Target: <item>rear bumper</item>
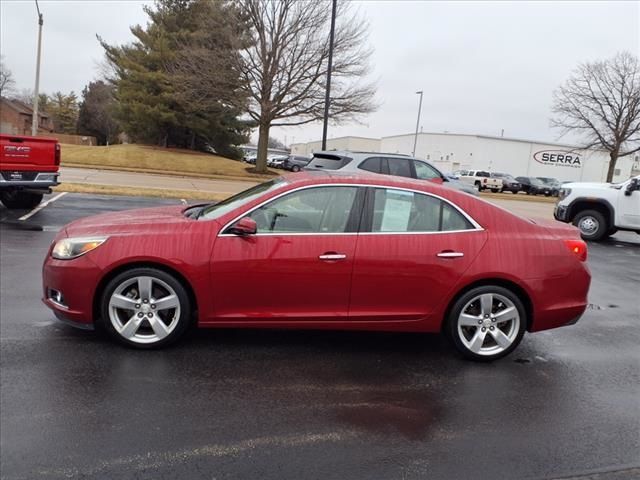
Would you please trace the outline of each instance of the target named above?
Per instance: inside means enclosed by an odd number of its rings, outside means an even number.
[[[8,176],[6,179],[6,171],[4,175],[0,175],[0,189],[8,188],[29,189],[47,189],[59,185],[59,172],[37,172],[34,176],[34,172],[14,172],[16,173],[15,177]]]
[[[581,263],[566,276],[528,281],[534,297],[534,305],[533,320],[530,326],[532,332],[572,325],[578,322],[588,306],[588,293],[591,280],[591,276],[587,265]]]

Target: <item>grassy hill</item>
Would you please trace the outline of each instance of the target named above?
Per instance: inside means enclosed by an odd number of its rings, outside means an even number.
[[[152,146],[130,144],[126,145],[98,146],[84,146],[65,144],[62,147],[61,157],[63,166],[95,168],[190,176],[249,178],[259,180],[271,175],[258,175],[250,172],[251,166],[245,163],[210,154],[179,149],[170,149]]]

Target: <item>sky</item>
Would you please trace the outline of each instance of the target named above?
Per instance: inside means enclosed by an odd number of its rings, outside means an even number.
[[[376,138],[414,132],[418,113],[418,89],[424,92],[420,129],[426,132],[474,133],[509,137],[544,141],[571,140],[549,126],[553,92],[579,63],[608,58],[621,50],[640,53],[640,2],[562,2],[446,2],[369,0],[353,2],[353,7],[370,22],[369,42],[373,49],[371,78],[376,81],[378,110],[355,123],[329,126],[329,138],[352,135]],[[147,18],[142,9],[144,2],[135,0],[40,0],[40,9],[44,16],[43,42],[40,91],[49,92],[74,90],[78,94],[89,81],[99,78],[99,65],[104,56],[95,34],[111,43],[123,44],[132,40],[129,26],[146,23]],[[34,88],[37,23],[35,2],[30,0],[0,0],[0,54],[13,73],[19,88]],[[319,123],[304,126],[273,129],[271,134],[287,144],[321,139],[322,127]]]

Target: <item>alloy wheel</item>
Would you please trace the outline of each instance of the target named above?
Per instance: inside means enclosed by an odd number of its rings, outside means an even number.
[[[493,356],[501,353],[510,348],[518,336],[520,328],[520,315],[514,303],[505,296],[494,293],[484,293],[474,297],[466,303],[458,317],[457,328],[458,335],[463,345],[472,353],[483,356]]]
[[[179,323],[181,312],[180,301],[176,292],[169,284],[158,278],[150,276],[137,276],[125,280],[116,287],[109,299],[108,308],[109,319],[118,334],[130,342],[141,344],[151,344],[159,342],[171,334]]]

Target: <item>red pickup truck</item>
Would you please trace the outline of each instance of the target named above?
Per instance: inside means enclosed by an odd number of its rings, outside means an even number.
[[[52,138],[40,137],[5,135],[0,135],[0,200],[8,209],[26,209],[35,207],[40,203],[44,194],[51,192],[51,187],[58,185],[59,170],[61,149],[57,140]]]

